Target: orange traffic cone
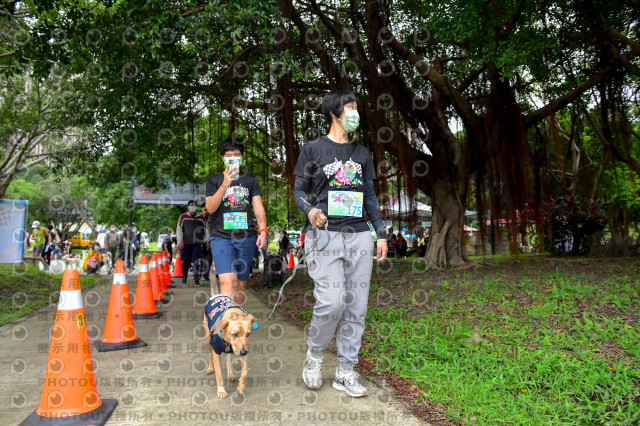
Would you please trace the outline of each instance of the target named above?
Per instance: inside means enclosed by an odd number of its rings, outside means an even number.
[[[293,249],[290,249],[290,251],[288,263],[288,268],[294,268],[295,266],[295,264],[293,254]]]
[[[146,255],[142,255],[140,259],[138,279],[136,289],[135,300],[134,305],[132,310],[134,319],[153,319],[161,317],[163,313],[157,311],[155,306],[151,284],[148,259]]]
[[[63,274],[57,313],[51,337],[51,344],[40,404],[38,408],[20,424],[25,425],[36,425],[79,424],[104,425],[119,402],[114,399],[101,400],[98,396],[92,360],[90,343],[88,333],[78,271],[74,269],[66,269]]]
[[[175,278],[182,278],[183,276],[181,253],[180,249],[177,249],[177,252],[172,276]]]
[[[164,254],[165,260],[166,282],[166,287],[167,289],[176,287],[172,284],[171,269],[171,264],[169,254],[165,249]],[[173,294],[173,292],[167,290],[167,294]]]
[[[168,289],[168,287],[171,283],[168,261],[168,252],[163,251],[161,257],[161,279],[163,290],[163,294],[166,296],[172,294]]]
[[[95,343],[96,349],[101,352],[141,347],[145,346],[148,344],[137,337],[136,333],[132,313],[125,268],[123,260],[118,260],[116,264],[105,326],[103,339]]]
[[[151,268],[150,266],[151,274],[151,279],[153,296],[155,303],[168,303],[168,301],[164,299],[162,291],[162,286],[159,273],[158,253],[153,253],[151,261]]]
[[[174,286],[172,282],[171,265],[172,267],[171,258],[167,250],[164,251],[164,252],[166,259],[167,266],[166,267],[168,279],[167,284],[167,288],[175,288],[175,284]],[[168,293],[172,294],[172,291]]]

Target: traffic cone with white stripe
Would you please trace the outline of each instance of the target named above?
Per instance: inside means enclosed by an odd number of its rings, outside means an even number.
[[[290,251],[288,263],[288,268],[290,269],[295,267],[295,264],[293,254],[293,249],[290,249]]]
[[[163,291],[164,295],[169,295],[174,293],[168,290],[168,289],[171,284],[171,276],[169,268],[169,258],[168,253],[166,250],[162,252],[162,260],[163,282]]]
[[[175,285],[173,285],[171,270],[171,266],[172,266],[171,262],[171,258],[167,250],[165,250],[166,261],[167,279],[167,284],[168,282],[167,288],[175,288]]]
[[[158,312],[156,309],[152,291],[148,259],[146,255],[142,255],[140,259],[138,278],[136,289],[134,306],[132,310],[134,319],[153,319],[161,317],[163,312]]]
[[[145,346],[148,344],[137,337],[132,314],[125,268],[123,260],[117,260],[116,265],[105,326],[103,339],[95,343],[96,349],[101,352],[141,347]]]
[[[173,270],[173,277],[182,279],[183,275],[181,252],[179,248],[178,247],[177,251],[174,269]]]
[[[66,269],[63,274],[57,313],[51,337],[51,344],[40,404],[38,408],[21,423],[21,425],[65,425],[78,424],[104,425],[118,404],[116,399],[100,399],[97,390],[85,315],[78,271],[74,269]]]
[[[153,253],[152,256],[150,269],[153,298],[155,303],[168,303],[168,301],[164,299],[161,282],[159,274],[158,257],[158,253]]]

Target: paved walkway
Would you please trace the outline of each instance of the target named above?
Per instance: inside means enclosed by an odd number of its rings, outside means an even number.
[[[273,425],[379,425],[390,424],[417,425],[422,423],[409,413],[383,389],[370,382],[364,382],[369,389],[368,397],[353,399],[332,388],[331,383],[336,365],[335,355],[326,353],[323,369],[325,382],[318,391],[308,390],[302,381],[301,375],[306,349],[304,332],[276,313],[265,327],[252,333],[249,357],[249,377],[244,397],[236,393],[235,386],[225,385],[229,398],[221,400],[217,398],[215,377],[204,373],[208,364],[208,349],[203,339],[202,315],[204,303],[211,296],[211,289],[207,287],[180,286],[179,280],[174,280],[178,287],[173,290],[172,303],[157,308],[164,313],[161,318],[153,320],[136,320],[137,335],[149,344],[146,348],[100,353],[92,346],[99,397],[117,399],[119,403],[108,425],[190,425],[222,423],[233,425],[268,424]],[[3,390],[0,400],[0,411],[3,415],[2,424],[17,424],[39,406],[48,352],[50,330],[54,323],[56,307],[51,306],[24,319],[0,328],[0,357],[3,365],[0,386]],[[111,285],[102,285],[83,292],[90,338],[94,341],[102,338]],[[249,291],[245,308],[259,319],[265,318],[270,309]],[[129,275],[130,292],[135,290],[134,275]],[[239,377],[240,360],[233,363]]]

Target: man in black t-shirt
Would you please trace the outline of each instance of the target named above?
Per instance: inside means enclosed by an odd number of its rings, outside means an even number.
[[[373,183],[376,176],[371,154],[367,148],[350,140],[348,133],[356,131],[359,121],[356,96],[351,91],[340,89],[327,93],[322,104],[322,111],[331,126],[329,133],[305,144],[300,153],[294,172],[295,176],[294,200],[299,208],[305,212],[310,222],[319,227],[327,223],[329,242],[325,232],[307,230],[305,239],[306,263],[309,275],[313,278],[316,303],[311,321],[306,362],[303,372],[303,380],[312,389],[318,389],[322,382],[321,365],[323,355],[340,324],[336,339],[338,366],[333,384],[334,388],[345,391],[349,396],[358,397],[367,395],[367,389],[358,382],[358,376],[353,369],[357,363],[367,306],[374,251],[373,240],[367,221],[367,214],[378,235],[377,260],[382,262],[387,252],[386,231],[381,216]],[[326,246],[320,253],[312,248]],[[311,198],[306,194],[310,190]]]
[[[266,217],[261,195],[261,190],[256,176],[240,170],[243,163],[244,142],[230,137],[219,144],[219,151],[226,167],[223,171],[209,177],[206,186],[206,208],[208,212],[208,225],[211,237],[210,244],[215,270],[219,280],[221,293],[233,298],[238,305],[243,305],[246,282],[249,278],[254,257],[256,250],[266,246],[268,233]],[[254,215],[259,227],[258,231],[254,224]]]

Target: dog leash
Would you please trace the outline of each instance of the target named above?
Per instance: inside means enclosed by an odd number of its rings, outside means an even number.
[[[284,288],[294,277],[298,268],[300,268],[304,261],[314,250],[319,252],[325,249],[328,245],[330,240],[330,236],[328,228],[328,219],[325,223],[323,229],[327,237],[326,243],[320,248],[317,247],[318,243],[318,227],[315,226],[315,220],[317,216],[321,211],[319,208],[318,210],[314,215],[311,223],[314,242],[311,246],[308,252],[299,259],[298,264],[294,267],[292,275],[283,283],[279,291],[278,298],[272,310],[262,323],[259,326],[256,322],[252,325],[254,330],[258,329],[264,325],[270,318],[275,311],[283,296],[283,292]]]

